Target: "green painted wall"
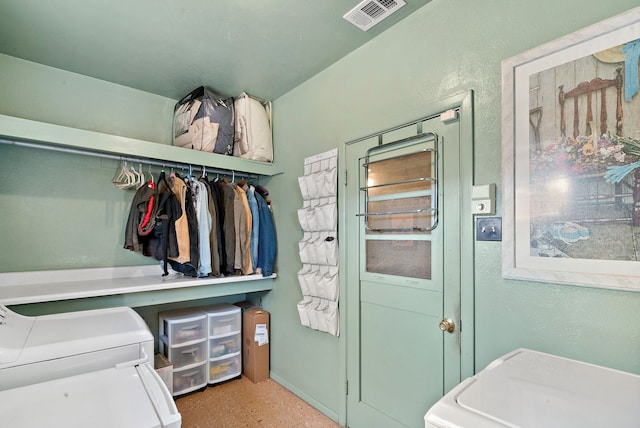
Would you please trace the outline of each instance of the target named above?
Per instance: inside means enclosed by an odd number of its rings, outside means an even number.
[[[341,145],[346,141],[423,116],[425,107],[451,95],[472,90],[475,94],[475,146],[463,148],[474,152],[475,183],[498,183],[498,207],[500,203],[501,173],[501,90],[500,61],[516,54],[636,6],[636,0],[612,0],[608,2],[584,2],[580,0],[526,2],[515,0],[434,0],[412,16],[274,102],[276,157],[286,159],[285,173],[269,179],[279,240],[278,275],[274,290],[262,296],[265,307],[272,313],[271,368],[275,378],[332,416],[343,418],[344,337],[338,338],[300,327],[295,304],[301,297],[296,274],[300,267],[297,249],[301,234],[295,211],[303,204],[295,178],[302,174],[303,158]],[[501,244],[493,242],[475,243],[475,284],[462,284],[475,290],[475,366],[480,369],[497,356],[523,346],[640,373],[640,293],[635,293],[503,280],[501,276]],[[17,244],[4,238],[10,233],[12,241],[21,239],[4,222],[0,229],[3,238],[0,257],[0,270],[78,267],[84,267],[84,247],[67,249],[62,262],[55,246],[59,234],[51,229],[82,223],[82,234],[102,236],[95,244],[104,246],[95,257],[108,264],[135,264],[120,248],[118,235],[122,226],[108,210],[123,206],[127,198],[109,184],[117,165],[68,155],[38,154],[0,146],[0,183],[0,215],[26,231],[25,215],[39,220],[32,212],[34,201],[49,198],[45,186],[61,186],[80,179],[83,184],[36,206],[42,212],[40,236],[29,236],[49,249],[32,258],[33,244]],[[172,100],[0,55],[0,113],[165,143],[169,141]],[[59,198],[71,199],[80,208],[84,199],[103,210],[98,224],[107,231],[96,231],[95,222],[86,223],[84,212],[51,211]]]
[[[111,182],[120,165],[119,161],[2,145],[0,149],[0,181],[4,184],[0,196],[0,217],[11,220],[0,225],[3,244],[0,249],[0,272],[94,267],[140,265],[152,262],[148,258],[123,250],[123,232],[131,200],[135,190],[119,190]],[[3,95],[0,104],[0,113],[55,124],[170,144],[172,111],[175,101],[166,98],[0,54],[0,91]]]
[[[0,54],[0,92],[2,96],[0,103],[0,114],[13,116],[88,130],[123,136],[165,144],[171,144],[171,131],[172,123],[168,118],[172,116],[175,100],[58,69]]]
[[[276,122],[275,133],[280,155],[290,159],[284,175],[272,179],[280,243],[279,256],[280,269],[277,289],[264,298],[265,305],[272,311],[272,372],[336,413],[340,411],[343,383],[341,376],[342,340],[300,327],[295,304],[301,297],[295,274],[300,266],[296,243],[302,236],[296,220],[296,210],[302,202],[294,177],[301,175],[303,158],[340,145],[345,142],[427,114],[424,108],[437,100],[473,89],[475,101],[475,146],[462,149],[474,151],[475,183],[497,183],[499,207],[501,183],[501,60],[637,6],[635,0],[616,0],[608,2],[490,0],[434,0],[419,11],[372,41],[277,100],[274,105]],[[475,367],[480,369],[497,357],[518,347],[527,347],[640,373],[640,294],[578,287],[503,280],[501,274],[501,242],[479,242],[475,244]],[[462,284],[469,289],[474,284]]]

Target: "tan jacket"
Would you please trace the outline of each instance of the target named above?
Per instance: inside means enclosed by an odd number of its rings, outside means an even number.
[[[241,270],[243,275],[252,274],[254,269],[252,265],[250,249],[250,243],[252,227],[252,217],[245,190],[234,183],[234,189],[236,192],[236,197],[234,200],[234,216],[236,236],[236,247],[234,268]]]
[[[185,207],[186,193],[186,185],[183,180],[174,177],[173,181],[173,185],[172,189],[181,206],[182,214],[175,222],[175,226],[179,252],[178,257],[173,257],[170,259],[180,263],[189,262],[191,258],[190,251],[190,242],[187,216]]]

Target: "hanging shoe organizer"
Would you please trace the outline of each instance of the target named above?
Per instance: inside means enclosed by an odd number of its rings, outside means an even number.
[[[297,274],[303,297],[297,305],[301,323],[307,327],[339,336],[339,318],[338,303],[339,293],[338,262],[339,256],[337,234],[337,148],[305,159],[304,166],[304,176],[298,178],[304,206],[298,210],[299,223],[304,232],[303,237],[299,244],[299,254],[303,267]]]

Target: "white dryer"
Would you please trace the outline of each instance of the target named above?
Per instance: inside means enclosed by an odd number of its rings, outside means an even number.
[[[20,315],[0,305],[0,390],[59,378],[111,367],[118,363],[146,358],[153,360],[154,339],[144,320],[131,308],[121,307],[82,311],[32,317]]]
[[[0,414],[5,425],[26,428],[48,426],[83,427],[122,427],[141,428],[164,427],[178,428],[181,424],[181,417],[167,388],[153,368],[153,337],[143,319],[130,308],[122,307],[32,317],[22,316],[0,305]]]
[[[518,349],[496,360],[479,373],[465,380],[455,387],[428,411],[425,417],[425,428],[500,428],[504,427],[587,428],[615,427],[620,428],[640,428],[640,376],[587,363],[526,349]]]

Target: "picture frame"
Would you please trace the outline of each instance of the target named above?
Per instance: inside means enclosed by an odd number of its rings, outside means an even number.
[[[502,61],[502,95],[503,247],[502,270],[503,278],[633,291],[640,291],[640,94],[633,92],[638,73],[638,57],[640,53],[640,11],[639,7]]]

